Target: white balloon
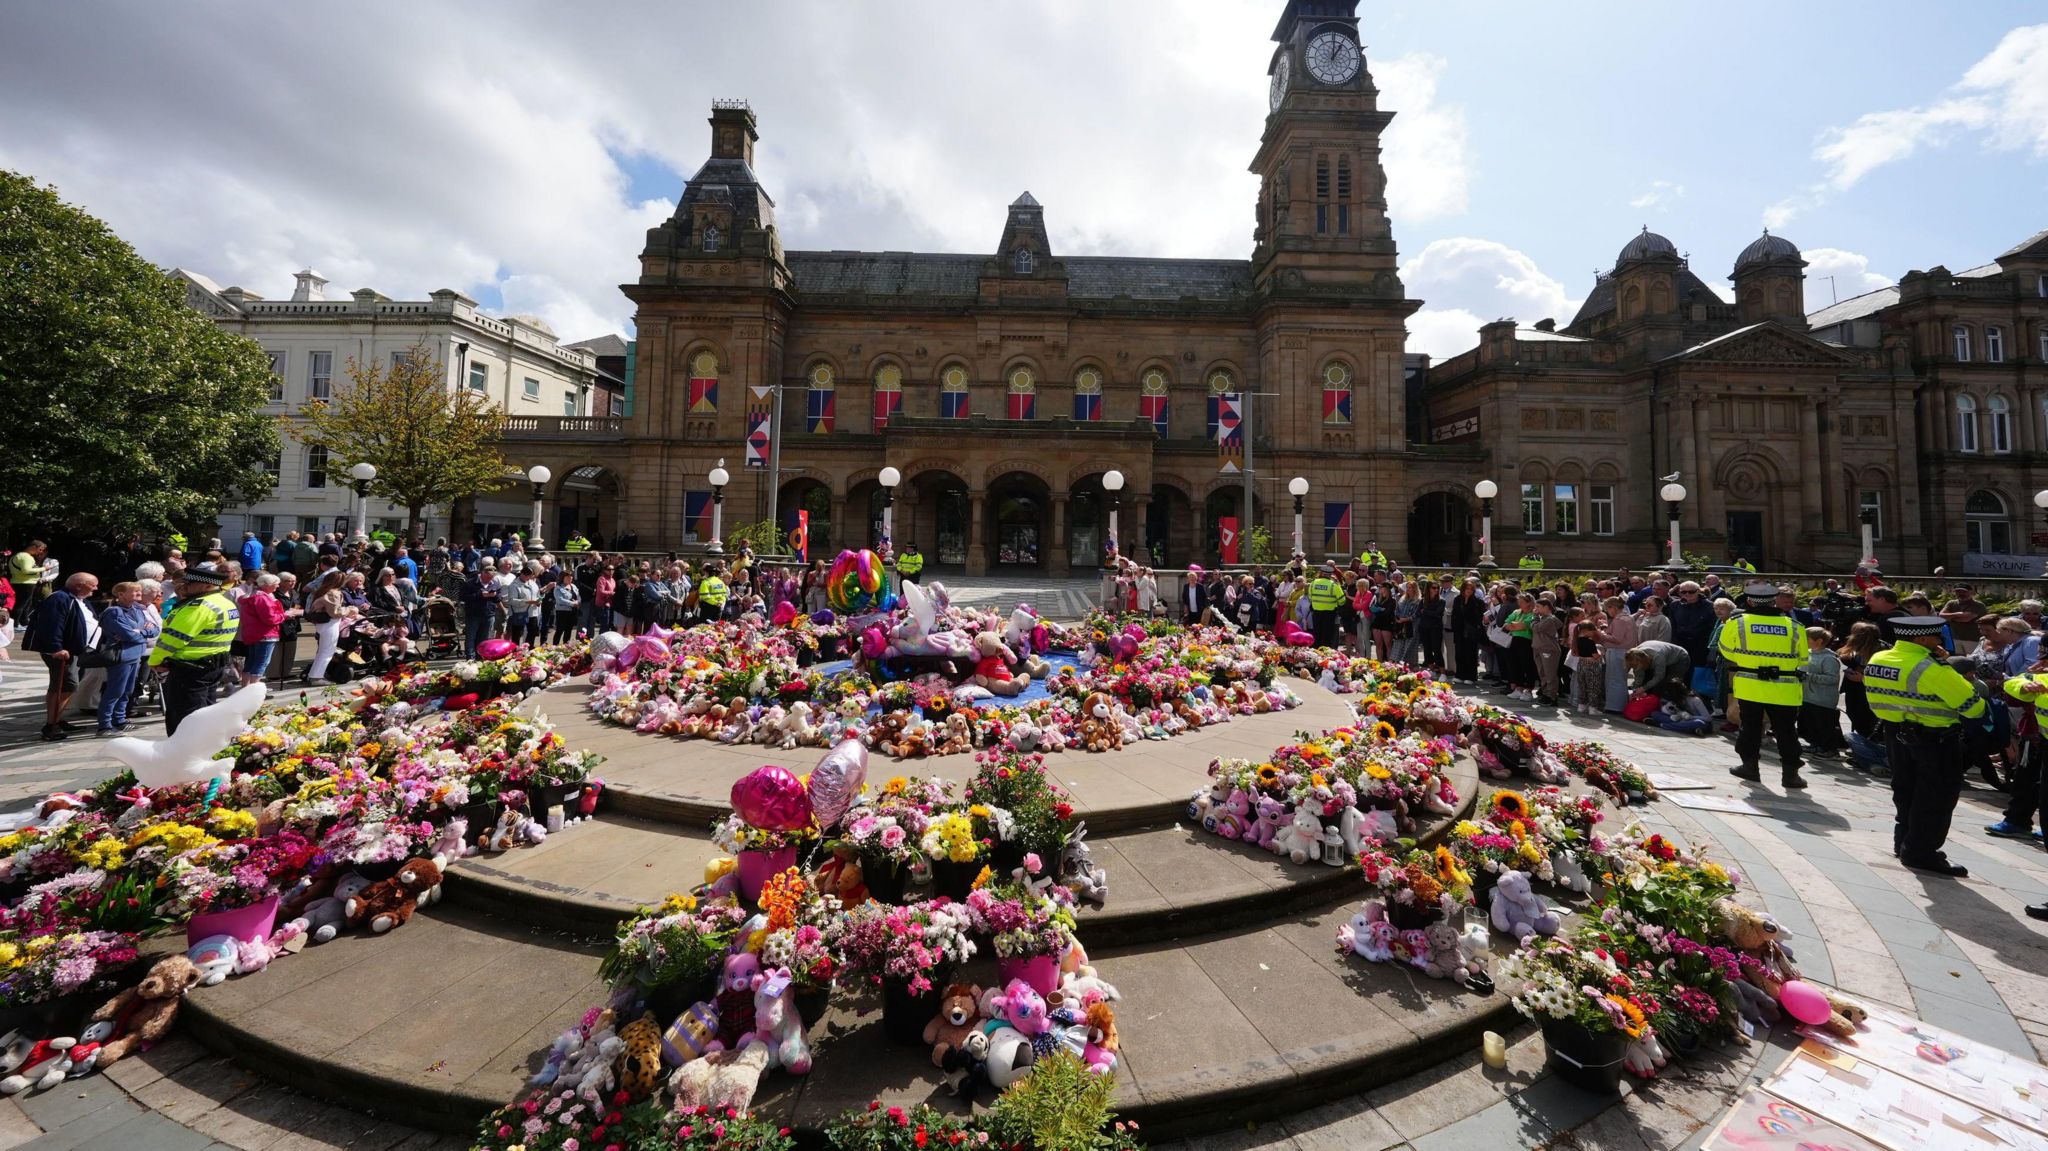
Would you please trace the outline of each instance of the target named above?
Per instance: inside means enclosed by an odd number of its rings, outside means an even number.
[[[215,779],[228,780],[235,761],[212,758],[245,729],[266,698],[267,690],[261,682],[244,687],[221,700],[188,715],[174,734],[156,742],[120,736],[107,744],[108,754],[131,769],[142,786],[152,788],[176,786]]]

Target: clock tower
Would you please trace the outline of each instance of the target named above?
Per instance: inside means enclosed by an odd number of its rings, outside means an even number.
[[[1258,287],[1279,294],[1307,291],[1400,300],[1404,294],[1395,271],[1397,255],[1387,215],[1380,138],[1394,114],[1377,108],[1378,91],[1366,66],[1354,0],[1289,0],[1273,34],[1269,116],[1251,170],[1261,178],[1252,266]]]

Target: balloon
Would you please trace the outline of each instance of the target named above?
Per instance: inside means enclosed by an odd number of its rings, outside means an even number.
[[[614,666],[622,673],[629,670],[642,660],[665,660],[670,653],[667,643],[650,635],[633,637],[615,659]]]
[[[494,638],[483,641],[477,645],[477,654],[480,659],[488,661],[501,659],[518,651],[518,644],[510,639],[502,638]]]
[[[772,624],[777,627],[787,627],[798,615],[796,608],[789,601],[785,600],[777,604],[771,618]]]
[[[1818,1025],[1826,1022],[1832,1016],[1832,1008],[1824,994],[1810,984],[1800,980],[1793,980],[1782,985],[1779,994],[1779,1002],[1786,1012],[1798,1021],[1811,1025]]]
[[[813,814],[820,828],[828,828],[835,824],[853,804],[865,780],[868,766],[867,748],[858,740],[848,739],[833,747],[813,769],[809,778],[809,795]]]
[[[184,719],[176,733],[156,742],[121,736],[109,742],[108,754],[133,770],[138,783],[145,787],[167,787],[209,780],[228,780],[235,760],[212,758],[246,727],[266,697],[265,686],[259,682],[243,688],[217,702],[192,712]]]
[[[732,806],[747,824],[763,830],[794,831],[808,827],[812,818],[812,805],[802,783],[786,769],[776,765],[764,765],[734,783],[730,797]]]
[[[1123,661],[1134,659],[1138,652],[1138,643],[1127,635],[1119,635],[1112,641],[1112,647],[1116,658]]]
[[[880,626],[871,626],[861,633],[861,652],[868,659],[880,659],[888,648],[888,639]]]
[[[837,618],[836,614],[830,609],[822,609],[812,614],[811,621],[818,626],[829,626],[835,622]]]
[[[442,707],[444,711],[456,712],[469,710],[477,705],[480,699],[477,692],[466,692],[448,696],[443,700]]]

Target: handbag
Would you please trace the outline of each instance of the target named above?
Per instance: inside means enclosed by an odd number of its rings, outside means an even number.
[[[1486,630],[1486,636],[1490,643],[1503,648],[1511,646],[1513,636],[1503,628],[1498,626],[1488,626]]]
[[[1719,676],[1712,668],[1692,668],[1690,679],[1690,685],[1693,692],[1709,699],[1714,697],[1719,687]]]

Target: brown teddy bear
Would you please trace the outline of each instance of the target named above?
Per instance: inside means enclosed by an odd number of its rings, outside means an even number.
[[[430,858],[409,859],[396,875],[374,883],[345,902],[344,911],[348,923],[352,926],[367,924],[374,933],[384,933],[407,922],[416,908],[420,898],[442,882],[442,871]]]
[[[945,737],[936,750],[936,754],[943,755],[959,754],[973,751],[974,746],[971,727],[967,716],[956,711],[945,718]]]
[[[1084,703],[1080,728],[1081,741],[1085,749],[1092,752],[1112,751],[1122,746],[1122,729],[1115,717],[1115,704],[1109,694],[1097,691],[1089,695]]]
[[[125,989],[94,1012],[90,1019],[96,1026],[86,1032],[89,1039],[99,1039],[99,1024],[111,1024],[110,1037],[101,1041],[95,1066],[106,1067],[145,1045],[157,1043],[167,1035],[176,1018],[183,995],[201,980],[200,970],[181,953],[159,960],[134,988]]]
[[[923,1034],[924,1043],[932,1045],[932,1061],[935,1066],[946,1067],[946,1054],[961,1047],[969,1035],[976,1031],[981,1021],[979,1006],[982,992],[978,986],[966,984],[952,984],[945,988],[938,1013],[928,1022]]]

